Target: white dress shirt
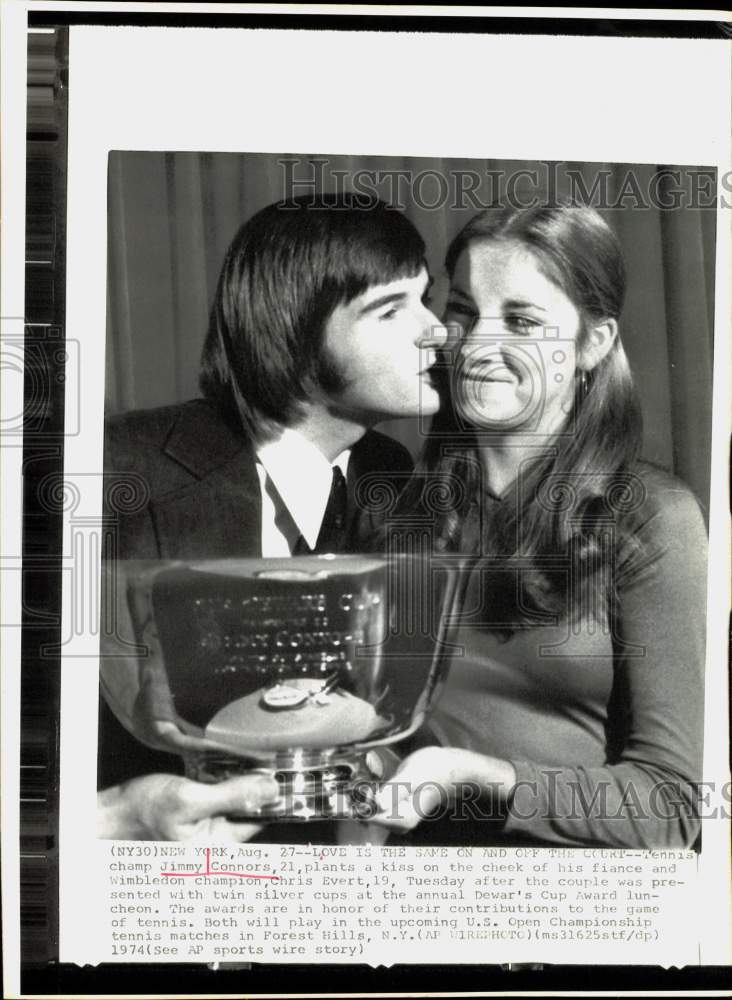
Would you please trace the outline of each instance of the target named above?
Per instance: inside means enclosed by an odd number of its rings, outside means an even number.
[[[300,533],[311,548],[315,547],[331,489],[333,465],[338,465],[345,478],[351,451],[344,450],[331,464],[319,449],[294,429],[285,429],[279,439],[261,446],[257,451],[257,470],[259,478],[262,506],[261,548],[263,557],[289,557]]]

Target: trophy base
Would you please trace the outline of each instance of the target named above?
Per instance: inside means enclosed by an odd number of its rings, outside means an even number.
[[[238,820],[293,822],[310,822],[323,820],[368,819],[374,814],[374,796],[379,784],[389,779],[396,769],[398,758],[390,749],[382,748],[361,752],[313,751],[285,751],[274,754],[266,760],[236,757],[215,751],[185,755],[186,776],[200,782],[213,783],[233,777],[254,774],[267,774],[276,780],[280,789],[280,798],[248,813],[239,812],[230,818]]]

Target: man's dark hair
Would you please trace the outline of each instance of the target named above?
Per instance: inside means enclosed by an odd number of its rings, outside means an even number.
[[[373,286],[416,275],[425,265],[425,243],[407,218],[378,199],[358,195],[309,195],[270,205],[253,216],[237,233],[226,255],[218,283],[201,360],[200,390],[228,418],[255,438],[268,428],[295,424],[302,404],[317,386],[334,380],[322,358],[323,333],[333,311]]]

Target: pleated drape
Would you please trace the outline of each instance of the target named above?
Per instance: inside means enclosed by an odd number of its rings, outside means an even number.
[[[427,241],[429,267],[436,278],[436,305],[444,293],[443,259],[447,244],[480,205],[501,194],[509,182],[524,200],[536,193],[536,179],[554,178],[559,191],[571,191],[570,177],[579,178],[587,192],[602,178],[611,204],[625,192],[621,207],[601,209],[621,238],[630,284],[621,331],[640,391],[645,421],[645,455],[685,479],[706,507],[709,489],[713,350],[715,212],[707,208],[641,206],[626,183],[630,170],[640,192],[663,191],[665,170],[662,166],[567,163],[541,166],[521,161],[456,160],[328,155],[325,188],[348,187],[356,171],[381,170],[380,195],[390,202],[396,198]],[[196,396],[199,355],[220,267],[229,243],[242,222],[260,208],[285,196],[294,169],[281,164],[288,154],[125,152],[109,154],[109,227],[106,404],[110,413],[177,402]],[[384,428],[416,451],[421,444],[416,421],[395,421]],[[480,177],[480,184],[456,200],[454,180],[461,170]],[[290,154],[299,163],[294,176],[302,178],[305,165],[324,156]],[[406,182],[406,175],[423,177],[416,199],[414,186]],[[454,181],[441,190],[439,174]],[[320,167],[311,165],[316,187]]]

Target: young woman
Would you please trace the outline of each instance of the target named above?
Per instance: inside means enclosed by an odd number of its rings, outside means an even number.
[[[618,241],[598,213],[587,207],[557,204],[549,207],[489,209],[471,220],[450,245],[446,261],[451,287],[445,320],[453,336],[445,353],[446,401],[434,424],[420,470],[399,506],[426,519],[436,551],[479,554],[459,635],[463,655],[455,655],[445,689],[430,721],[432,743],[406,757],[392,784],[381,790],[379,823],[404,831],[416,826],[430,810],[451,816],[451,838],[481,841],[475,822],[490,815],[490,835],[516,844],[527,838],[545,844],[648,848],[692,846],[699,834],[694,785],[701,777],[707,535],[697,503],[685,485],[638,458],[641,436],[640,412],[618,326],[626,285]]]

